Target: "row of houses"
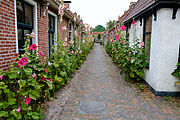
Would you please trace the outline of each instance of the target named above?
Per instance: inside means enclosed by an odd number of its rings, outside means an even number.
[[[57,39],[57,35],[60,33],[65,38],[69,41],[73,40],[74,35],[80,25],[84,27],[83,22],[83,21],[80,16],[70,10],[70,5],[71,1],[64,1],[64,13],[63,17],[62,22],[63,23],[59,24],[59,17],[58,12],[59,6],[58,2],[61,2],[58,0],[0,0],[0,69],[5,70],[3,71],[8,70],[9,66],[13,63],[16,57],[16,53],[20,54],[24,52],[24,46],[26,39],[26,34],[32,33],[33,31],[36,35],[35,39],[32,40],[31,44],[35,44],[40,46],[38,49],[43,52],[43,53],[47,59],[51,54],[50,49]],[[80,34],[85,31],[80,30]]]
[[[171,75],[171,73],[177,68],[176,66],[180,57],[180,4],[180,0],[139,0],[136,2],[131,2],[128,10],[124,12],[122,16],[118,18],[117,25],[124,24],[126,27],[126,35],[131,44],[133,41],[133,26],[132,21],[135,21],[136,27],[136,35],[139,40],[145,42],[145,53],[148,58],[148,65],[146,69],[146,74],[144,78],[151,90],[157,95],[163,95],[180,96],[180,86],[175,86],[174,83],[180,79]],[[107,38],[108,34],[104,33],[104,38]],[[112,30],[108,31],[112,33]]]

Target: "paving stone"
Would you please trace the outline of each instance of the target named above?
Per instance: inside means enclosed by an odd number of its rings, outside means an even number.
[[[52,100],[54,102],[49,103],[49,107],[45,115],[45,120],[180,120],[180,108],[178,107],[173,108],[173,107],[161,98],[157,102],[150,98],[144,98],[138,95],[137,91],[133,87],[129,85],[130,83],[125,82],[123,76],[119,74],[119,70],[113,64],[102,46],[96,44],[94,48],[91,52],[87,58],[87,60],[77,72],[74,77],[68,85],[62,90],[56,93],[57,99]]]

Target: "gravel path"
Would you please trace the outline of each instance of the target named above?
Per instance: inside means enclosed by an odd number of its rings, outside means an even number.
[[[47,103],[48,109],[44,114],[46,120],[180,120],[180,108],[175,108],[170,105],[163,102],[158,102],[151,99],[145,99],[137,94],[136,90],[132,87],[131,87],[124,81],[123,76],[119,73],[118,69],[114,66],[110,59],[104,50],[102,46],[96,44],[94,48],[89,55],[83,66],[81,68],[75,75],[75,76],[67,86],[63,89],[57,92],[56,96],[57,98],[52,101]]]

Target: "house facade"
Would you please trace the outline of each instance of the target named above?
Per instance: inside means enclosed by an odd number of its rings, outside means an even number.
[[[123,21],[127,28],[126,33],[128,40],[132,43],[135,36],[141,41],[145,42],[145,53],[147,57],[148,66],[147,64],[146,74],[144,78],[147,83],[153,92],[157,95],[163,95],[180,96],[180,86],[175,86],[174,83],[180,79],[178,79],[170,74],[177,68],[176,66],[180,57],[180,4],[180,0],[138,0],[134,7],[130,11],[126,16]],[[135,25],[131,22],[135,20]],[[135,32],[133,29],[134,25],[135,27]]]
[[[47,59],[52,54],[50,49],[54,44],[55,46],[55,41],[57,41],[57,35],[60,34],[69,41],[73,40],[74,33],[80,25],[81,21],[80,16],[77,15],[77,13],[73,13],[70,9],[68,4],[72,2],[70,1],[64,1],[65,8],[64,9],[64,14],[62,24],[59,24],[59,20],[58,9],[59,7],[58,0],[0,0],[0,69],[5,71],[8,70],[9,66],[14,63],[15,58],[17,53],[21,54],[25,51],[23,50],[26,39],[26,34],[31,34],[29,33],[34,32],[36,35],[35,39],[32,39],[31,44],[35,44],[39,46],[38,48],[45,56]]]

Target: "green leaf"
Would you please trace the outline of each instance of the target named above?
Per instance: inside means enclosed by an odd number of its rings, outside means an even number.
[[[4,111],[0,111],[0,117],[3,117],[8,116],[8,112]]]
[[[30,90],[29,93],[29,97],[35,100],[39,97],[39,92],[35,90]]]
[[[67,76],[67,74],[64,70],[64,72],[62,71],[61,70],[60,75],[63,77]]]
[[[132,72],[130,72],[130,77],[134,78],[134,73]]]
[[[19,75],[17,74],[10,74],[8,75],[10,79],[14,79],[18,78]]]
[[[20,80],[19,85],[20,85],[20,89],[25,86],[26,82],[25,80]]]
[[[28,75],[32,75],[32,69],[31,68],[27,68],[25,69],[24,69],[26,74]]]
[[[16,99],[14,98],[8,98],[8,104],[11,105],[16,104]]]
[[[9,107],[9,105],[7,101],[4,101],[2,107],[3,109],[7,109],[5,108]]]
[[[60,63],[63,63],[63,59],[61,57],[59,60]]]
[[[32,117],[34,119],[39,119],[39,113],[35,112],[33,112]]]

